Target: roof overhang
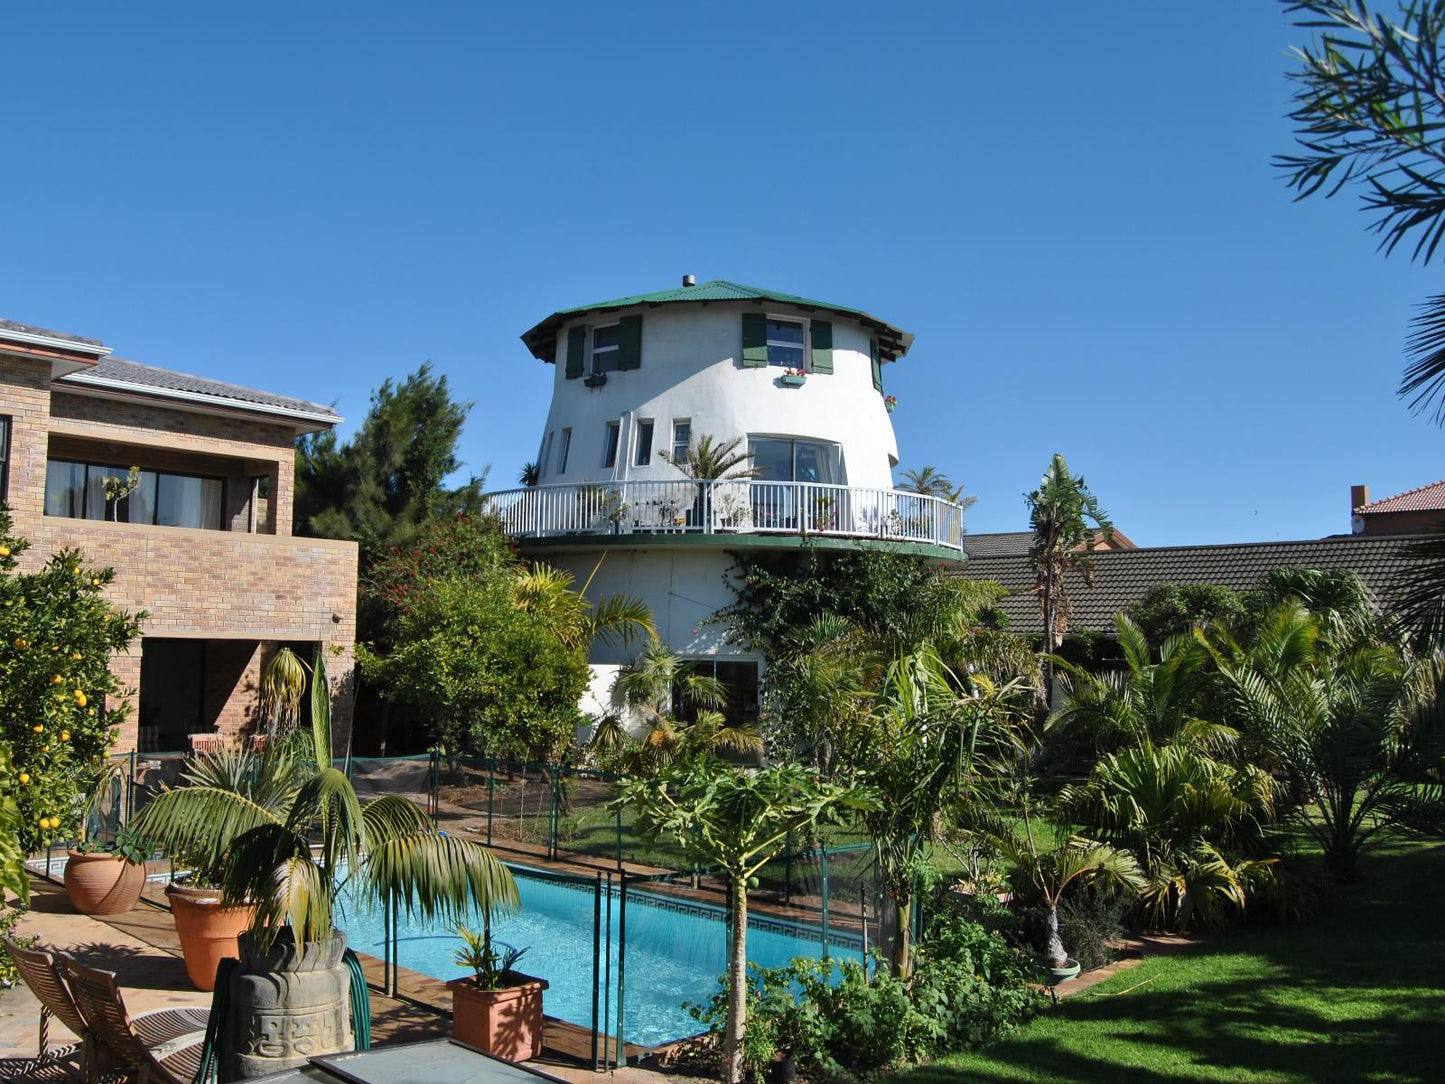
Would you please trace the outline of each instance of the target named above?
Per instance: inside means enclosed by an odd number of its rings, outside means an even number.
[[[71,372],[57,386],[62,390],[92,397],[164,404],[173,408],[198,413],[231,417],[262,417],[290,425],[298,434],[333,428],[345,419],[331,412],[323,413],[266,404],[248,403],[200,393],[154,387],[97,375],[91,372]]]
[[[50,363],[52,379],[91,367],[111,353],[111,348],[47,334],[0,327],[0,352],[34,361]]]
[[[755,298],[699,299],[681,298],[657,301],[642,301],[625,304],[603,303],[591,308],[586,307],[556,312],[522,334],[521,339],[535,358],[555,365],[557,337],[562,328],[579,320],[603,313],[623,311],[630,308],[655,309],[663,307],[725,305],[762,309],[784,306],[804,312],[820,312],[855,321],[876,335],[881,362],[892,362],[905,355],[913,344],[914,335],[861,311],[781,296],[776,298],[762,297]]]

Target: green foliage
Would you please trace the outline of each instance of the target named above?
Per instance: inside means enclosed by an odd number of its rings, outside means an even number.
[[[23,867],[28,854],[21,847],[20,841],[25,822],[15,796],[19,783],[13,767],[9,746],[0,741],[0,902],[5,891],[13,893],[24,903],[29,900],[29,882]]]
[[[897,487],[901,490],[938,497],[959,505],[963,509],[967,509],[977,502],[977,495],[965,495],[963,484],[955,485],[949,476],[930,465],[926,465],[920,469],[904,471],[904,482]]]
[[[397,624],[396,649],[384,656],[365,649],[357,653],[364,679],[376,685],[383,697],[410,708],[433,723],[439,741],[450,753],[473,752],[532,760],[552,760],[568,746],[581,719],[577,706],[590,678],[584,646],[562,644],[545,614],[517,607],[510,577],[499,572],[482,578],[452,577],[429,581],[424,592],[416,593]]]
[[[295,521],[298,534],[358,540],[363,573],[389,548],[407,543],[430,520],[478,508],[484,479],[474,477],[460,487],[448,489],[442,483],[462,467],[455,451],[470,405],[453,401],[444,376],[434,376],[428,363],[396,385],[389,378],[373,393],[370,410],[354,437],[343,446],[333,429],[297,438]]]
[[[529,949],[503,944],[501,953],[495,950],[489,921],[479,933],[462,924],[458,924],[455,930],[464,943],[453,955],[454,962],[473,971],[475,984],[481,989],[494,990],[502,988],[507,972],[514,970],[516,964]]]
[[[1126,614],[1140,629],[1151,645],[1156,649],[1172,636],[1189,634],[1194,626],[1217,621],[1229,624],[1244,612],[1244,600],[1237,592],[1217,584],[1180,584],[1166,583],[1154,587],[1143,597],[1128,607]]]
[[[16,783],[11,795],[20,812],[18,845],[27,854],[44,847],[48,841],[75,839],[83,835],[83,816],[88,796],[87,777],[97,769],[116,739],[122,709],[106,709],[106,698],[120,696],[123,690],[109,668],[111,656],[129,649],[146,615],[121,612],[103,597],[114,576],[113,570],[85,567],[80,551],[60,550],[37,572],[19,573],[16,560],[28,544],[13,533],[10,514],[0,510],[0,739],[10,747]]]
[[[997,935],[974,923],[945,913],[931,924],[913,976],[904,981],[879,966],[871,976],[859,962],[798,958],[779,968],[749,967],[748,1022],[743,1044],[745,1065],[752,1069],[764,1069],[780,1051],[792,1054],[803,1074],[820,1080],[860,1076],[961,1050],[976,1049],[1012,1032],[1036,1010],[1040,997],[1029,985],[1029,962]],[[693,1016],[717,1034],[726,1016],[726,996],[724,979],[719,992],[704,1006],[689,1006]]]

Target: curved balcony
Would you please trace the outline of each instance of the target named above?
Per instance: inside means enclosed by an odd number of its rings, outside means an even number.
[[[940,498],[901,491],[808,483],[748,480],[700,481],[679,480],[588,483],[540,486],[496,492],[484,496],[490,509],[500,515],[506,531],[516,538],[533,539],[585,536],[694,534],[713,535],[814,535],[930,545],[963,551],[963,520],[960,506]]]

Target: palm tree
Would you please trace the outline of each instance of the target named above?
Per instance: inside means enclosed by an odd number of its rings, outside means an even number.
[[[1092,551],[1101,532],[1106,540],[1112,540],[1113,525],[1082,477],[1071,474],[1063,455],[1055,453],[1037,489],[1026,496],[1034,538],[1030,551],[1030,562],[1035,574],[1035,590],[1039,594],[1042,612],[1045,652],[1055,653],[1068,628],[1070,610],[1067,578],[1075,571],[1080,573],[1086,586],[1093,586]],[[1052,678],[1051,666],[1045,661],[1045,695]]]
[[[526,488],[536,487],[540,481],[540,468],[538,462],[530,461],[523,464],[518,475],[518,483]]]
[[[757,477],[757,469],[749,465],[751,456],[746,450],[740,450],[744,438],[738,437],[719,443],[709,434],[701,434],[695,445],[689,444],[686,455],[680,458],[667,451],[660,452],[661,456],[688,477],[698,481],[711,481]]]
[[[605,642],[627,644],[640,633],[655,642],[657,635],[650,608],[641,600],[631,596],[612,595],[593,604],[585,595],[600,565],[600,561],[581,589],[573,591],[574,575],[541,563],[519,567],[512,573],[511,590],[514,603],[521,611],[541,616],[559,643],[568,648],[584,647],[597,638]]]
[[[967,509],[977,502],[977,495],[965,495],[963,484],[955,486],[949,477],[930,465],[926,465],[920,469],[904,471],[904,482],[898,486],[899,489],[924,495],[939,497],[957,505],[962,509]]]
[[[1285,601],[1265,616],[1255,641],[1245,649],[1231,641],[1216,649],[1217,660],[1247,737],[1268,754],[1267,764],[1292,783],[1304,826],[1320,843],[1328,870],[1341,881],[1357,881],[1361,853],[1379,839],[1445,821],[1445,799],[1437,768],[1445,746],[1445,682],[1439,658],[1418,658],[1401,645],[1382,639],[1368,639],[1340,648],[1322,637],[1317,619],[1300,605]]]
[[[263,772],[295,781],[263,801],[214,780],[175,788],[156,797],[137,817],[137,827],[176,853],[198,853],[223,870],[222,899],[227,905],[258,904],[250,934],[268,947],[286,928],[298,944],[330,939],[335,906],[344,884],[354,882],[362,899],[396,901],[409,917],[459,919],[473,906],[485,912],[518,906],[517,888],[507,867],[477,843],[440,833],[422,809],[401,795],[387,795],[361,803],[344,770],[332,764],[328,685],[321,659],[314,673],[310,731],[299,731],[292,740],[265,749]]]

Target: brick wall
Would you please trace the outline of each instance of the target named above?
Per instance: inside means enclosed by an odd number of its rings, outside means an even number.
[[[348,741],[353,701],[357,548],[354,543],[290,537],[294,469],[293,428],[272,421],[212,416],[49,389],[49,363],[0,357],[0,412],[14,418],[9,469],[10,500],[17,530],[32,542],[22,567],[34,570],[59,547],[79,547],[92,565],[115,567],[117,578],[107,594],[118,607],[149,612],[142,636],[208,639],[208,697],[220,698],[229,681],[230,695],[214,701],[223,730],[241,729],[253,712],[260,665],[258,644],[297,641],[322,644],[332,688],[333,733],[340,748]],[[236,474],[267,473],[271,476],[270,534],[208,531],[43,516],[45,464],[52,439],[60,447],[114,446],[157,467],[215,456],[242,465]],[[114,661],[112,669],[133,697],[140,686],[141,642]],[[136,747],[137,714],[134,703],[122,729],[120,749]],[[240,514],[228,499],[228,514]]]

